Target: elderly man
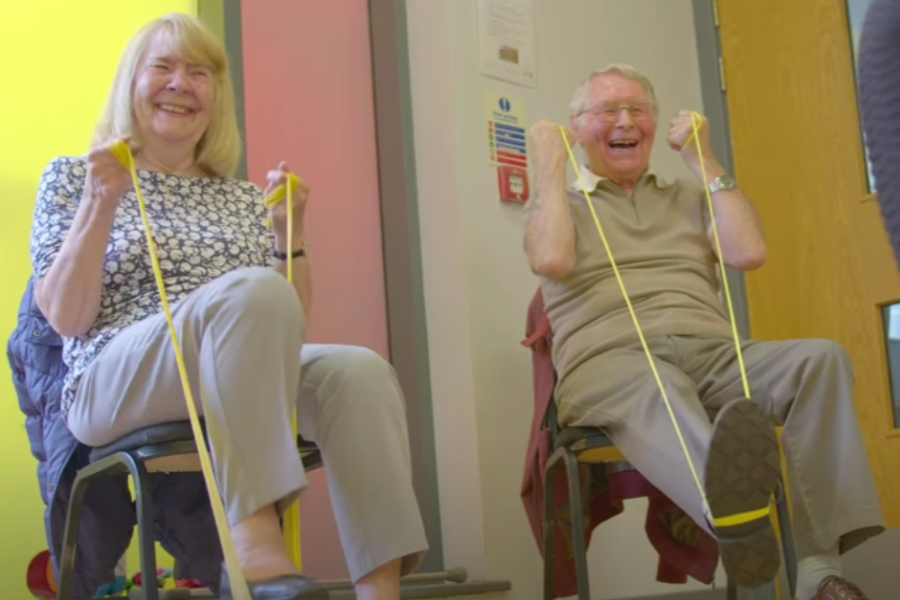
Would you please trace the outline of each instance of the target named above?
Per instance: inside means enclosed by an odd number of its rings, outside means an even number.
[[[731,326],[720,300],[715,245],[703,186],[710,188],[725,264],[744,271],[759,268],[767,258],[764,238],[752,205],[714,156],[705,119],[699,137],[706,169],[704,181],[689,111],[676,115],[667,132],[668,145],[682,157],[696,179],[665,182],[648,169],[658,124],[657,103],[651,81],[629,66],[615,65],[590,75],[573,97],[570,140],[581,146],[587,157],[581,173],[628,292],[668,398],[666,402],[654,376],[578,180],[566,185],[567,150],[559,126],[545,121],[535,124],[530,132],[536,171],[536,193],[527,210],[526,251],[532,270],[540,276],[546,309],[554,332],[554,362],[559,378],[556,396],[563,425],[601,427],[630,462],[698,524],[718,539],[725,570],[741,585],[755,587],[775,577],[779,562],[777,543],[766,510],[781,471],[773,420],[782,426],[792,496],[795,538],[800,559],[797,600],[864,600],[867,596],[842,577],[839,555],[884,530],[884,522],[853,399],[853,373],[844,349],[830,341],[740,342],[753,402],[746,400]]]

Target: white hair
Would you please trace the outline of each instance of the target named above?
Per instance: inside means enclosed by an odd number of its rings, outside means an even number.
[[[570,106],[572,116],[578,116],[589,108],[591,86],[595,78],[607,74],[617,74],[641,84],[645,89],[653,109],[654,116],[658,116],[658,106],[655,91],[652,83],[649,78],[630,65],[624,64],[612,64],[600,70],[594,71],[578,86],[572,98]]]

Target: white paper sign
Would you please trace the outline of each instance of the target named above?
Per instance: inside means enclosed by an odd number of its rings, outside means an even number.
[[[532,88],[537,86],[534,19],[532,0],[478,0],[478,23],[480,43],[479,59],[480,63],[480,72],[485,75]]]

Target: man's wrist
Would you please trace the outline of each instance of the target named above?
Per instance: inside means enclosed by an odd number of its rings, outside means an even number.
[[[565,177],[567,162],[568,158],[563,149],[563,153],[550,153],[542,155],[535,155],[533,164],[535,173],[540,174],[545,178]]]
[[[693,171],[697,179],[704,187],[708,186],[719,177],[728,173],[717,160],[713,159],[709,160],[705,160],[702,166],[698,158],[688,163],[689,168]]]

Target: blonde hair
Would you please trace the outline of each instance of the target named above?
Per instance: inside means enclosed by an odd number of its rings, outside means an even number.
[[[658,116],[658,105],[654,87],[650,79],[632,66],[625,64],[612,64],[600,70],[594,71],[580,84],[573,95],[570,105],[571,114],[576,117],[589,108],[590,92],[591,85],[596,77],[607,74],[617,74],[641,84],[646,91],[653,110],[654,116]]]
[[[196,146],[196,159],[199,166],[214,176],[232,176],[237,169],[241,154],[241,143],[236,114],[234,92],[227,55],[220,41],[199,19],[188,15],[175,13],[166,15],[145,25],[131,40],[120,61],[111,91],[100,119],[94,131],[93,144],[100,145],[118,138],[129,137],[138,149],[141,142],[133,108],[133,83],[137,69],[151,41],[155,40],[184,59],[206,66],[213,71],[216,93],[212,116],[208,128]]]

